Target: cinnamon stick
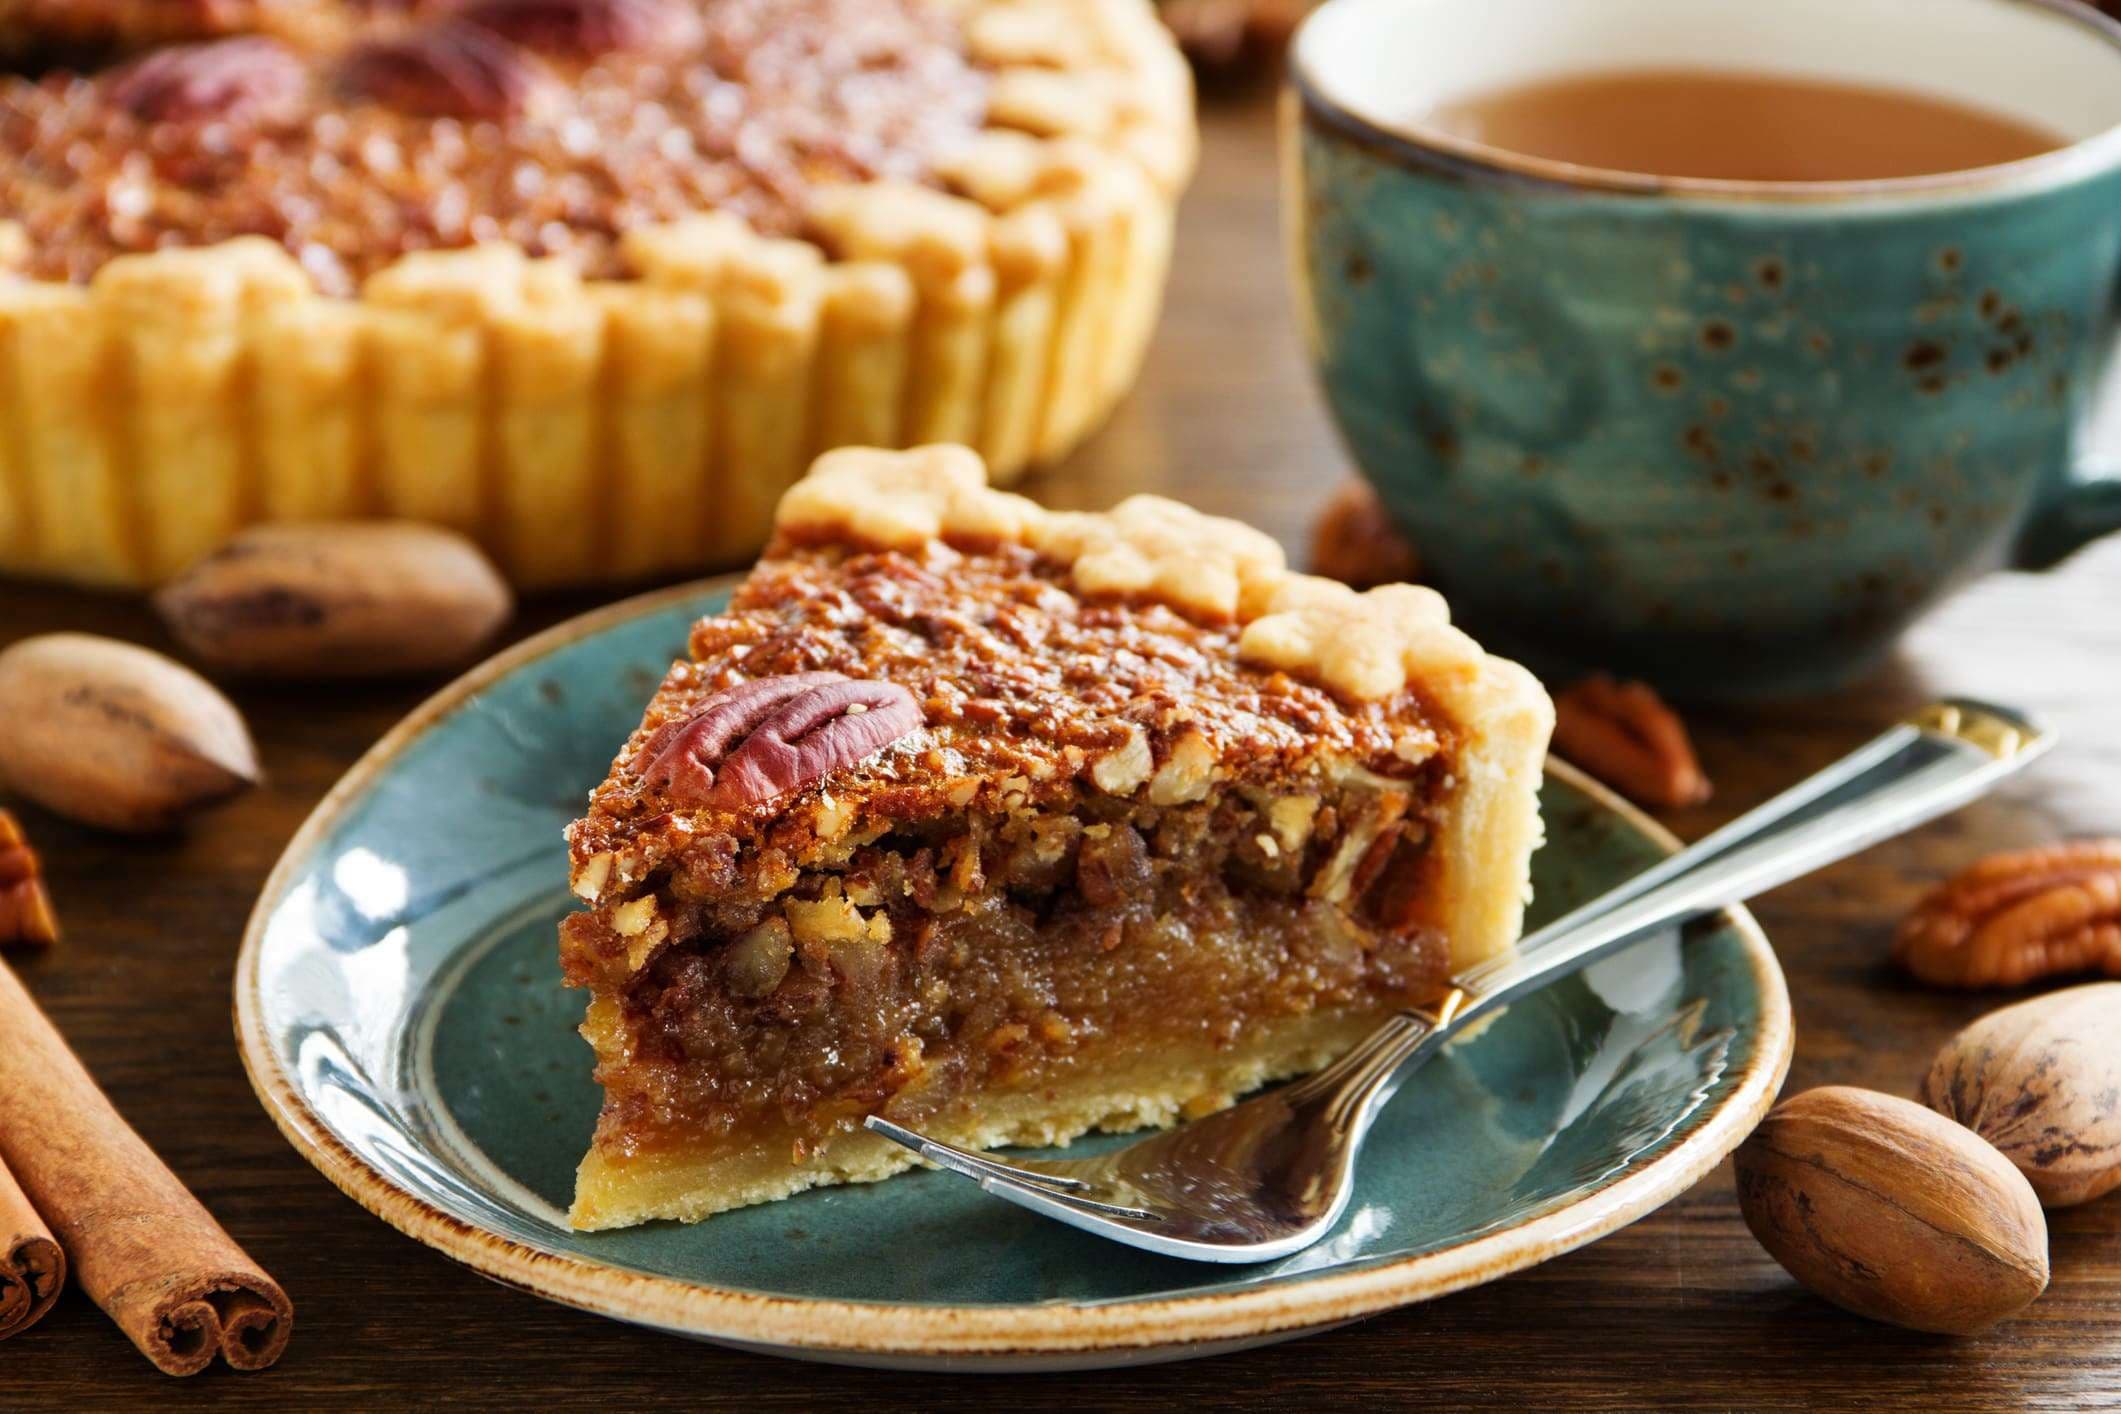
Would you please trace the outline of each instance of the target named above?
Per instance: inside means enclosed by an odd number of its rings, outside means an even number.
[[[64,1284],[66,1269],[64,1253],[8,1169],[0,1164],[0,1341],[33,1326],[50,1308]]]
[[[80,1285],[157,1367],[172,1375],[193,1375],[211,1363],[217,1351],[235,1369],[268,1368],[284,1353],[294,1315],[283,1289],[248,1257],[118,1113],[11,971],[0,965],[0,1156],[67,1252]]]

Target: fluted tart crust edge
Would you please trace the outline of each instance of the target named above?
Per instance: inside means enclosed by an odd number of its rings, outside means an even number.
[[[622,247],[635,278],[599,281],[505,243],[409,255],[367,281],[357,300],[323,296],[283,248],[260,237],[117,258],[84,286],[0,275],[0,572],[110,586],[157,585],[248,523],[392,515],[452,526],[475,536],[525,588],[618,581],[743,560],[767,538],[775,503],[818,452],[840,445],[972,444],[1002,480],[1066,453],[1101,421],[1136,375],[1160,304],[1177,198],[1192,165],[1195,141],[1188,71],[1144,0],[959,0],[969,53],[993,70],[986,129],[938,167],[941,188],[880,182],[827,188],[814,213],[821,243],[768,237],[719,212],[629,233]],[[0,222],[1,265],[20,231]]]

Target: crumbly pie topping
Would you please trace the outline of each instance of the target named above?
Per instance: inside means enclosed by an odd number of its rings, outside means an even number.
[[[270,23],[272,32],[158,49],[114,68],[0,80],[0,202],[27,237],[26,274],[83,282],[118,255],[264,234],[291,251],[326,294],[351,294],[365,278],[410,251],[507,241],[537,255],[560,255],[592,277],[628,274],[621,234],[709,210],[736,216],[761,234],[811,236],[814,195],[839,183],[925,180],[982,125],[990,79],[967,56],[961,23],[932,0],[459,0],[452,5],[395,3],[346,6],[345,37],[317,40],[311,27]],[[307,8],[289,3],[239,11],[284,14]]]
[[[1029,498],[989,488],[983,460],[970,447],[934,445],[896,452],[851,447],[829,451],[817,459],[806,477],[783,495],[776,516],[777,530],[798,540],[837,540],[884,549],[913,550],[935,539],[975,547],[1005,542],[1026,543],[1048,514]]]
[[[1154,496],[1134,496],[1106,513],[1049,512],[1026,498],[989,488],[978,454],[962,447],[932,446],[901,452],[852,447],[829,453],[782,499],[776,522],[781,536],[793,544],[831,542],[905,551],[935,540],[977,548],[1012,542],[1068,569],[1070,584],[1079,595],[1153,600],[1203,622],[1241,624],[1235,650],[1240,661],[1307,679],[1357,702],[1390,699],[1423,675],[1475,673],[1486,659],[1474,640],[1451,626],[1443,597],[1426,588],[1391,584],[1361,594],[1335,581],[1289,571],[1278,543],[1248,526]]]
[[[1269,536],[1236,521],[1204,515],[1190,507],[1159,497],[1137,494],[1104,513],[1061,513],[1045,518],[1033,546],[1044,555],[1070,565],[1073,583],[1084,594],[1147,597],[1211,619],[1232,620],[1261,592],[1286,574],[1283,552]]]
[[[1293,574],[1267,596],[1267,612],[1247,624],[1238,644],[1243,660],[1313,678],[1345,696],[1360,700],[1387,698],[1402,690],[1412,678],[1478,671],[1485,656],[1472,639],[1449,625],[1447,604],[1433,589],[1409,585],[1386,585],[1359,593],[1335,581]]]

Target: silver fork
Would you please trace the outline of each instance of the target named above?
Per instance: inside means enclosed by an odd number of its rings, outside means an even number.
[[[1327,1069],[1229,1108],[1092,1158],[1063,1160],[1011,1158],[934,1141],[877,1115],[866,1126],[999,1197],[1100,1236],[1165,1255],[1212,1262],[1260,1262],[1294,1253],[1327,1235],[1351,1199],[1355,1159],[1373,1119],[1399,1082],[1473,1022],[1516,998],[1622,950],[1646,935],[1714,913],[1956,809],[2046,752],[2055,738],[2019,712],[1964,699],[1933,705],[1781,795],[1523,940],[1514,953],[1465,970],[1436,1004],[1398,1013]]]

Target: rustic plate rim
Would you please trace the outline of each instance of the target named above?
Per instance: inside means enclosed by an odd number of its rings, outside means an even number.
[[[1299,1333],[1466,1289],[1547,1260],[1624,1227],[1686,1191],[1742,1142],[1770,1107],[1790,1065],[1795,1033],[1786,982],[1765,933],[1745,908],[1729,909],[1760,997],[1760,1038],[1743,1075],[1701,1126],[1644,1166],[1598,1191],[1522,1222],[1447,1248],[1350,1271],[1318,1273],[1290,1283],[1195,1295],[1100,1302],[950,1306],[777,1296],[631,1271],[580,1258],[545,1253],[469,1224],[400,1188],[345,1146],[310,1108],[282,1066],[261,1017],[261,953],[267,921],[297,868],[390,763],[477,692],[529,663],[624,623],[741,581],[726,574],[633,596],[568,619],[490,658],[429,697],[373,745],[324,796],[282,851],[245,926],[234,975],[234,1028],[244,1070],[262,1106],[292,1147],[346,1195],[392,1227],[495,1281],[577,1309],[701,1338],[838,1358],[1067,1356],[1107,1350],[1116,1355]],[[1567,763],[1549,760],[1547,770],[1668,851],[1679,843],[1662,825]]]

